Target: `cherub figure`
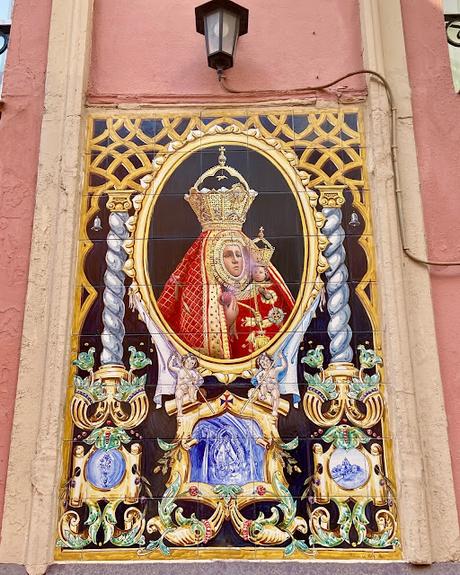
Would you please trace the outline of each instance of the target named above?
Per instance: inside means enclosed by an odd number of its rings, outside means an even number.
[[[281,364],[275,368],[273,361],[268,354],[263,353],[256,359],[256,365],[258,371],[254,378],[259,398],[263,401],[268,401],[272,407],[272,415],[277,418],[280,400],[279,375],[287,368],[287,362],[285,357],[281,354]]]
[[[184,403],[193,402],[197,401],[197,394],[204,381],[197,369],[198,365],[198,358],[190,353],[182,357],[178,354],[171,355],[168,361],[168,369],[176,375],[175,398],[178,418],[183,417],[183,407]]]

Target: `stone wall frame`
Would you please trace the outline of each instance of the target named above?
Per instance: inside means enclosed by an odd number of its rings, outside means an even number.
[[[27,298],[5,503],[0,561],[25,566],[30,575],[44,574],[53,561],[58,492],[61,467],[61,441],[64,423],[64,406],[67,383],[74,286],[74,271],[78,231],[77,220],[80,204],[85,106],[84,100],[91,39],[92,0],[69,0],[65,3],[54,0],[53,5],[35,213]],[[428,269],[404,258],[399,241],[390,163],[388,106],[383,88],[371,81],[366,109],[369,178],[376,193],[373,200],[374,229],[380,273],[379,277],[383,327],[383,344],[389,381],[387,399],[392,432],[404,558],[410,563],[459,560],[459,534],[442,391],[436,345]],[[424,233],[411,113],[410,96],[399,0],[361,0],[361,22],[366,66],[384,74],[394,89],[399,114],[398,135],[400,142],[401,179],[405,194],[406,218],[412,251],[425,254]]]
[[[460,560],[459,532],[441,377],[440,372],[428,267],[414,262],[403,254],[399,234],[396,203],[391,171],[389,107],[384,87],[371,79],[368,85],[367,116],[365,120],[368,151],[367,163],[369,180],[374,190],[378,190],[372,205],[374,233],[379,273],[383,342],[389,386],[386,399],[394,442],[393,453],[397,486],[403,554],[407,561],[417,564]],[[425,235],[412,116],[411,97],[406,58],[400,0],[360,0],[364,67],[381,73],[391,85],[398,113],[397,130],[398,154],[405,220],[411,252],[426,259]]]

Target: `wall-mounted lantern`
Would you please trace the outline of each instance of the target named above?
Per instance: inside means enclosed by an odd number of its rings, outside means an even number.
[[[196,24],[196,31],[205,35],[208,65],[216,70],[220,76],[224,70],[233,66],[233,60],[239,35],[240,36],[247,33],[248,29],[248,18],[249,10],[229,0],[212,0],[195,8]]]

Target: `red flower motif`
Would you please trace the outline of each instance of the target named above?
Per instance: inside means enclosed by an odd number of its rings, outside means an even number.
[[[252,523],[252,520],[245,520],[243,523],[241,531],[242,538],[246,541],[248,541],[250,536],[249,534],[249,530]]]
[[[259,496],[261,496],[265,495],[266,491],[266,489],[263,485],[259,485],[256,487],[256,491]]]
[[[197,486],[190,486],[189,488],[189,492],[190,496],[196,496],[198,495],[199,491]]]
[[[208,542],[212,535],[212,529],[211,525],[209,521],[205,519],[203,519],[202,522],[205,526],[205,535],[203,541],[204,545],[205,544]]]

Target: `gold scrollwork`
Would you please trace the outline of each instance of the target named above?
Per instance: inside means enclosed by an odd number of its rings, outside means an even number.
[[[172,444],[159,441],[160,447],[168,453],[165,459],[170,467],[170,479],[168,487],[159,505],[158,515],[149,520],[146,527],[149,533],[159,532],[161,538],[147,545],[146,551],[163,548],[163,539],[180,546],[188,546],[206,542],[217,534],[224,521],[230,521],[238,534],[245,540],[258,545],[278,545],[292,538],[295,531],[307,533],[307,525],[304,519],[296,515],[297,505],[289,491],[284,474],[284,456],[297,445],[296,439],[290,444],[284,444],[279,436],[276,423],[277,418],[273,417],[271,403],[255,398],[246,413],[247,400],[227,391],[219,397],[204,403],[195,401],[184,406],[184,412],[178,423],[176,438]],[[261,435],[254,441],[265,449],[263,480],[242,485],[214,485],[190,480],[191,473],[189,451],[198,441],[192,437],[193,429],[199,421],[208,417],[212,412],[215,418],[224,413],[255,420],[260,427]],[[181,500],[195,501],[198,496],[200,503],[215,509],[209,519],[200,519],[195,516],[185,517],[177,502]],[[267,517],[261,512],[254,520],[244,517],[244,508],[254,503],[256,495],[258,501],[270,501],[280,504],[271,510],[271,515]],[[172,400],[165,403],[166,411],[171,415],[176,413],[176,402]],[[279,415],[286,415],[289,409],[289,402],[280,400]]]
[[[164,535],[165,539],[174,545],[182,547],[193,546],[201,544],[205,544],[216,536],[219,532],[222,526],[226,516],[226,511],[222,502],[219,502],[216,507],[212,515],[207,519],[185,518],[182,513],[182,509],[178,507],[175,511],[175,521],[163,515],[157,516],[150,519],[147,524],[147,532],[151,534],[157,532]]]
[[[75,424],[82,429],[90,430],[102,426],[110,416],[116,426],[131,429],[138,426],[145,418],[148,412],[149,401],[143,387],[134,388],[127,393],[122,393],[119,386],[133,379],[131,373],[125,370],[122,366],[108,365],[102,367],[94,373],[94,381],[99,382],[103,395],[101,399],[84,389],[76,389],[71,401],[70,409],[72,418]]]
[[[366,390],[363,385],[362,393],[354,397],[350,388],[361,372],[352,364],[344,362],[329,365],[323,372],[322,384],[314,385],[308,385],[303,401],[304,412],[315,423],[320,426],[336,426],[345,416],[354,425],[365,428],[370,428],[377,424],[382,417],[384,410],[384,401],[378,384],[369,386]],[[328,389],[328,383],[333,387]]]
[[[356,540],[352,542],[353,547],[363,543],[372,548],[384,548],[390,545],[397,547],[399,543],[397,536],[397,523],[395,515],[386,509],[378,510],[375,515],[377,530],[370,529],[365,513],[367,505],[371,502],[371,498],[364,498],[350,507],[349,503],[339,498],[331,499],[338,509],[339,516],[334,529],[331,525],[331,515],[327,508],[320,506],[311,511],[309,522],[311,535],[309,539],[311,545],[329,547],[335,547],[344,542],[351,543],[350,534],[352,527],[356,529]]]
[[[86,502],[89,512],[89,516],[82,527],[80,515],[75,510],[70,510],[64,513],[59,521],[57,546],[72,549],[81,549],[91,544],[100,545],[109,542],[118,547],[126,547],[137,544],[141,544],[144,540],[143,532],[145,528],[145,520],[141,511],[135,507],[128,507],[123,514],[124,527],[117,526],[116,511],[121,502],[120,500],[106,502],[107,503],[102,511],[98,501],[90,501]],[[98,539],[100,527],[104,530],[100,543]]]

